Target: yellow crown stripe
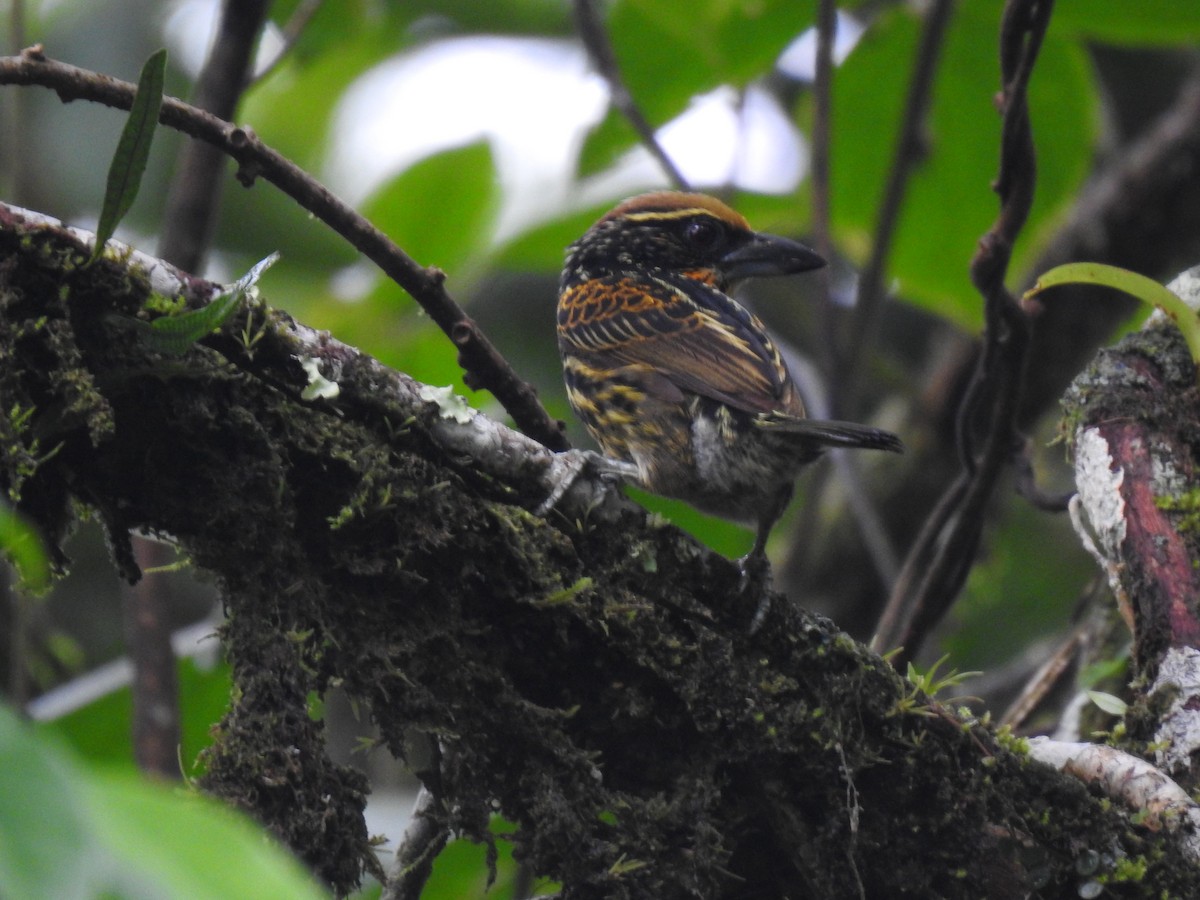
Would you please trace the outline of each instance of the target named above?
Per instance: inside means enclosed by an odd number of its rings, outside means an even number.
[[[724,222],[723,218],[711,210],[700,207],[690,207],[670,210],[654,210],[638,213],[625,213],[622,218],[629,221],[662,221],[675,220],[704,215]]]

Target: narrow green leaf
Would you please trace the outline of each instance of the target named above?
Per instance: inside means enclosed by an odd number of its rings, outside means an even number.
[[[153,53],[143,66],[131,110],[109,168],[106,190],[91,261],[98,258],[121,220],[135,201],[149,156],[162,102],[167,53],[165,49]]]
[[[200,309],[172,316],[163,316],[148,323],[130,319],[143,333],[148,343],[156,350],[173,355],[182,355],[198,340],[221,327],[239,307],[246,292],[253,288],[263,272],[278,260],[279,254],[273,253],[256,264],[241,278],[205,306]]]
[[[1116,266],[1087,262],[1079,262],[1058,266],[1042,274],[1034,285],[1024,296],[1025,300],[1032,299],[1050,287],[1067,284],[1089,284],[1107,287],[1124,292],[1160,310],[1178,326],[1188,345],[1191,357],[1200,370],[1200,318],[1186,303],[1166,287],[1147,277]]]

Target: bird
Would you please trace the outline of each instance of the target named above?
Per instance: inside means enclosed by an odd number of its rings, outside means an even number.
[[[789,504],[799,471],[833,446],[901,452],[902,441],[893,433],[850,422],[810,419],[787,364],[763,323],[729,293],[744,279],[806,272],[826,265],[821,255],[795,240],[753,230],[745,218],[719,199],[698,192],[657,191],[627,199],[605,214],[568,248],[558,290],[557,340],[569,404],[601,449],[608,471],[653,493],[683,500],[706,513],[751,526],[756,531],[753,547],[740,562],[744,584],[769,585],[766,539]]]

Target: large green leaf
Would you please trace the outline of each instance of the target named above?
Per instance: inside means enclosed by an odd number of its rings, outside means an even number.
[[[39,724],[37,732],[58,737],[89,762],[126,766],[133,758],[132,733],[132,694],[127,685],[55,720]],[[181,741],[180,756],[185,769],[212,740],[211,729],[228,707],[231,685],[229,665],[222,664],[210,669],[199,666],[191,659],[181,659],[177,667],[181,715]]]
[[[1074,539],[1070,524],[1064,516],[1046,516],[1025,503],[1010,504],[992,526],[986,555],[973,569],[953,614],[953,628],[941,640],[958,664],[971,668],[991,669],[1011,659],[1038,638],[1063,630],[1079,597],[1080,587],[1095,575],[1095,564]],[[1061,451],[1056,448],[1042,451],[1046,456]]]
[[[511,824],[497,818],[491,822],[490,830],[496,838],[496,848],[499,852],[496,860],[497,878],[489,887],[488,863],[487,859],[489,851],[486,846],[463,839],[450,842],[435,859],[431,876],[421,893],[422,900],[508,900],[529,895],[517,892],[516,875],[517,867],[512,857],[512,845],[504,836],[515,830]],[[537,897],[552,892],[556,886],[546,879],[540,879],[534,886]]]
[[[34,735],[9,709],[0,707],[0,798],[0,897],[78,900],[158,897],[221,900],[232,897],[281,898],[319,898],[322,893],[295,862],[250,821],[207,798],[152,782],[131,774],[102,773],[81,765],[50,740]]]
[[[660,125],[683,110],[691,98],[723,84],[741,86],[769,72],[782,50],[814,21],[815,4],[810,0],[618,0],[608,20],[609,33],[625,81],[652,125]]]
[[[605,211],[605,206],[598,206],[587,210],[573,213],[550,220],[522,234],[503,248],[497,261],[499,265],[510,269],[544,272],[556,272],[562,269],[567,247],[581,236]]]
[[[1056,4],[1052,22],[1052,32],[1100,40],[1119,45],[1171,45],[1191,47],[1200,39],[1200,4],[1183,0],[1139,0],[1135,3],[1124,0],[1075,0]]]
[[[498,184],[488,143],[480,142],[440,153],[421,161],[406,170],[374,194],[364,205],[364,214],[421,265],[436,266],[461,279],[463,268],[468,261],[481,259],[490,243],[492,225],[499,201]]]
[[[615,4],[607,24],[622,75],[635,100],[653,126],[659,127],[683,111],[691,100],[722,85],[741,87],[770,72],[782,51],[814,21],[815,3],[748,0],[621,0]],[[637,136],[623,115],[613,111],[588,135],[580,161],[581,174],[590,174],[611,165],[619,155],[637,143]]]
[[[94,867],[98,853],[88,829],[87,813],[83,799],[70,786],[74,775],[63,760],[44,750],[18,723],[15,716],[6,708],[0,708],[0,758],[5,762],[0,768],[0,795],[5,799],[0,805],[0,894],[11,897],[83,897],[88,880],[87,871]]]
[[[926,155],[918,164],[908,188],[888,272],[903,297],[974,330],[982,323],[980,300],[969,282],[968,268],[979,238],[995,220],[999,202],[989,186],[997,171],[1000,119],[992,103],[1000,82],[996,52],[1000,4],[979,1],[959,7],[944,48],[928,123]],[[891,160],[919,34],[919,22],[906,12],[896,11],[875,23],[835,78],[833,188],[835,228],[842,247],[861,262],[869,249]],[[1030,89],[1030,106],[1038,158],[1038,182],[1034,207],[1019,245],[1014,267],[1016,273],[1065,208],[1085,176],[1099,117],[1084,51],[1075,43],[1049,37],[1043,46]]]
[[[323,0],[291,52],[299,53],[302,61],[311,61],[336,48],[339,43],[355,39],[365,26],[387,35],[393,49],[399,49],[409,41],[440,32],[474,31],[495,34],[565,34],[571,30],[570,7],[561,0],[489,0],[485,4],[475,0],[392,0],[382,3],[371,0]],[[301,4],[299,0],[284,0],[271,4],[271,18],[280,28],[287,25]]]
[[[333,111],[350,85],[365,72],[384,61],[402,46],[398,36],[378,27],[364,17],[341,20],[334,25],[342,36],[324,46],[312,58],[288,55],[269,76],[256,83],[245,96],[238,113],[239,121],[250,123],[263,140],[309,171],[317,172],[327,149],[328,126]]]

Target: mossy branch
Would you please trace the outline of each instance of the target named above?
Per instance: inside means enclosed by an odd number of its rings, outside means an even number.
[[[547,519],[528,512],[544,498],[555,455],[475,412],[466,423],[444,418],[411,379],[267,306],[240,310],[180,357],[166,357],[132,330],[113,327],[113,316],[145,316],[154,291],[199,310],[223,290],[135,252],[108,254],[84,270],[90,244],[52,221],[0,205],[0,354],[0,400],[35,410],[21,433],[8,436],[0,462],[0,487],[12,486],[9,448],[35,440],[60,448],[22,481],[18,508],[56,548],[80,502],[100,512],[119,558],[129,528],[168,534],[222,586],[230,619],[222,632],[238,688],[209,755],[205,786],[265,821],[339,892],[347,892],[373,860],[362,819],[365,781],[327,759],[321,723],[312,721],[305,698],[337,684],[377,722],[389,751],[403,757],[414,733],[428,735],[439,751],[424,780],[446,814],[445,828],[484,840],[494,810],[514,821],[516,849],[537,874],[558,880],[568,898],[785,897],[1076,897],[1079,853],[1094,847],[1146,862],[1122,896],[1186,895],[1195,878],[1170,835],[1148,831],[1074,781],[1006,748],[986,724],[930,701],[910,715],[902,702],[913,691],[889,665],[824,621],[778,600],[764,628],[752,637],[735,566],[618,501],[594,510],[585,479]],[[306,359],[340,389],[334,399],[303,400]]]

